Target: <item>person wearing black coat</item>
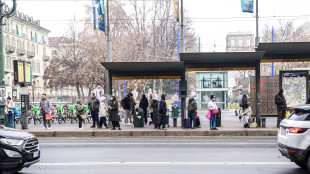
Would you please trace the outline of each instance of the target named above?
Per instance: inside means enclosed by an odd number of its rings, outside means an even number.
[[[92,119],[93,121],[93,126],[92,124],[91,128],[95,128],[96,124],[96,122],[98,127],[100,126],[99,121],[98,113],[99,111],[100,103],[98,99],[96,98],[94,93],[92,93],[91,96],[91,98],[88,103],[88,108],[91,112]]]
[[[287,108],[286,100],[283,94],[283,89],[280,89],[279,93],[275,96],[275,103],[277,106],[278,113],[277,122],[277,127],[279,128],[280,123],[285,117],[286,112]]]
[[[159,106],[159,113],[161,117],[161,120],[162,130],[166,130],[165,125],[166,127],[166,117],[167,111],[166,100],[165,102],[166,98],[166,95],[164,94],[162,94]],[[159,124],[159,129],[161,129],[160,125]]]
[[[148,121],[147,118],[147,109],[149,105],[148,100],[149,99],[147,99],[145,94],[143,94],[141,99],[140,102],[139,107],[143,109],[144,113],[144,119],[146,125]]]
[[[116,130],[116,126],[118,129],[119,130],[121,130],[120,125],[120,116],[118,114],[118,102],[116,101],[116,97],[114,96],[113,95],[110,99],[109,103],[108,104],[109,115],[111,119],[113,128],[110,130]]]

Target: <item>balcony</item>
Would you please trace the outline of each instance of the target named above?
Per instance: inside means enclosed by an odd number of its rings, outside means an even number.
[[[31,58],[35,57],[35,53],[33,52],[28,51],[27,53],[27,57],[30,58]]]
[[[25,50],[23,49],[17,49],[17,54],[23,56],[25,55]]]
[[[15,51],[15,47],[11,46],[6,46],[6,52],[9,53],[14,53]]]
[[[44,55],[43,58],[44,61],[50,61],[50,56],[48,56]]]

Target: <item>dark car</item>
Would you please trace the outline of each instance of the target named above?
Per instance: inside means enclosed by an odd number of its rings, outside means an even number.
[[[39,162],[40,156],[39,142],[36,137],[32,134],[14,129],[8,128],[0,125],[0,171],[16,172],[28,167],[33,164]]]

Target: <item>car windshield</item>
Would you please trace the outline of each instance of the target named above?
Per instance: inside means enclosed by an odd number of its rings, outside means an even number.
[[[294,110],[296,111],[292,113],[288,118],[289,120],[304,121],[310,121],[310,113],[308,111],[300,110]]]

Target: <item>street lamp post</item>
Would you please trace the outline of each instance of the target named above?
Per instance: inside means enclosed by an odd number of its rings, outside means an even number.
[[[59,73],[60,79],[60,86],[61,96],[62,98],[62,74],[63,76],[62,72]],[[61,98],[61,100],[62,100],[62,99]]]
[[[4,18],[8,18],[14,15],[16,11],[17,3],[16,5],[16,0],[12,0],[13,2],[13,6],[9,11],[2,9],[5,8],[5,3],[2,2],[2,0],[0,0],[0,89],[1,87],[0,92],[2,98],[3,98],[0,102],[0,125],[3,124],[5,124],[5,115],[4,111],[5,107],[5,95],[6,93],[4,85],[4,65],[3,40],[3,25],[5,25],[4,21],[3,20]]]

